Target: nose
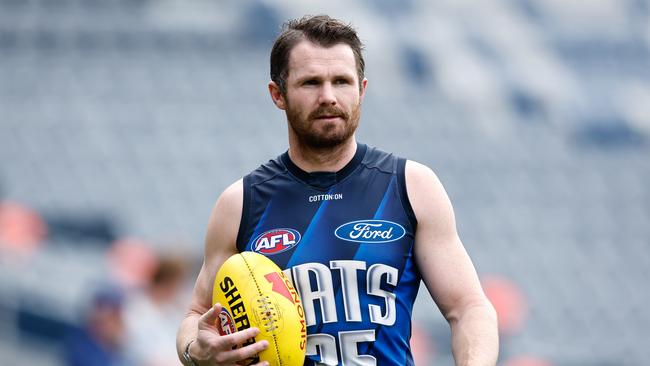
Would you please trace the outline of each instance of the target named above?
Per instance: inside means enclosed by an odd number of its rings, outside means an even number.
[[[319,103],[322,105],[336,105],[337,102],[336,97],[334,93],[334,90],[331,83],[327,82],[323,83],[320,89],[319,99]]]

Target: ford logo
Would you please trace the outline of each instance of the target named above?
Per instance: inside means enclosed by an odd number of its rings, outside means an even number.
[[[340,225],[335,231],[336,237],[347,241],[363,243],[383,243],[395,241],[401,239],[406,233],[405,229],[400,225],[391,221],[379,220],[359,220]]]

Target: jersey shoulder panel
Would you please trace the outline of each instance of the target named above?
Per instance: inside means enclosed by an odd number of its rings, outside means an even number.
[[[248,184],[249,185],[259,184],[272,179],[279,175],[287,172],[287,168],[285,166],[282,162],[280,157],[277,157],[260,166],[244,177]]]
[[[385,173],[392,174],[397,173],[398,164],[397,163],[400,158],[391,153],[386,152],[381,150],[374,147],[368,147],[367,152],[361,164],[367,168],[374,168],[379,170]]]

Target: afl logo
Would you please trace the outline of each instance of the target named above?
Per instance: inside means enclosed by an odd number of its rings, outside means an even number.
[[[288,250],[296,246],[300,242],[301,236],[297,230],[285,228],[280,229],[274,229],[263,233],[256,238],[253,243],[253,251],[265,255],[274,255]]]
[[[233,320],[228,311],[224,308],[222,308],[219,317],[219,333],[222,335],[227,335],[235,333],[236,331]]]
[[[337,238],[348,241],[362,243],[385,243],[395,241],[401,239],[406,233],[405,229],[400,225],[391,221],[379,220],[358,220],[341,225],[334,231]]]

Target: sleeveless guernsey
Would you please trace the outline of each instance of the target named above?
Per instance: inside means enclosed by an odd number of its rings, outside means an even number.
[[[413,364],[409,343],[411,328],[411,314],[421,278],[415,264],[413,251],[416,220],[406,193],[405,178],[406,160],[359,143],[354,157],[344,168],[335,173],[323,172],[306,173],[293,163],[286,152],[277,158],[268,162],[244,177],[243,211],[237,241],[238,251],[256,251],[273,260],[292,280],[303,301],[308,335],[306,365],[362,365],[401,366]]]

